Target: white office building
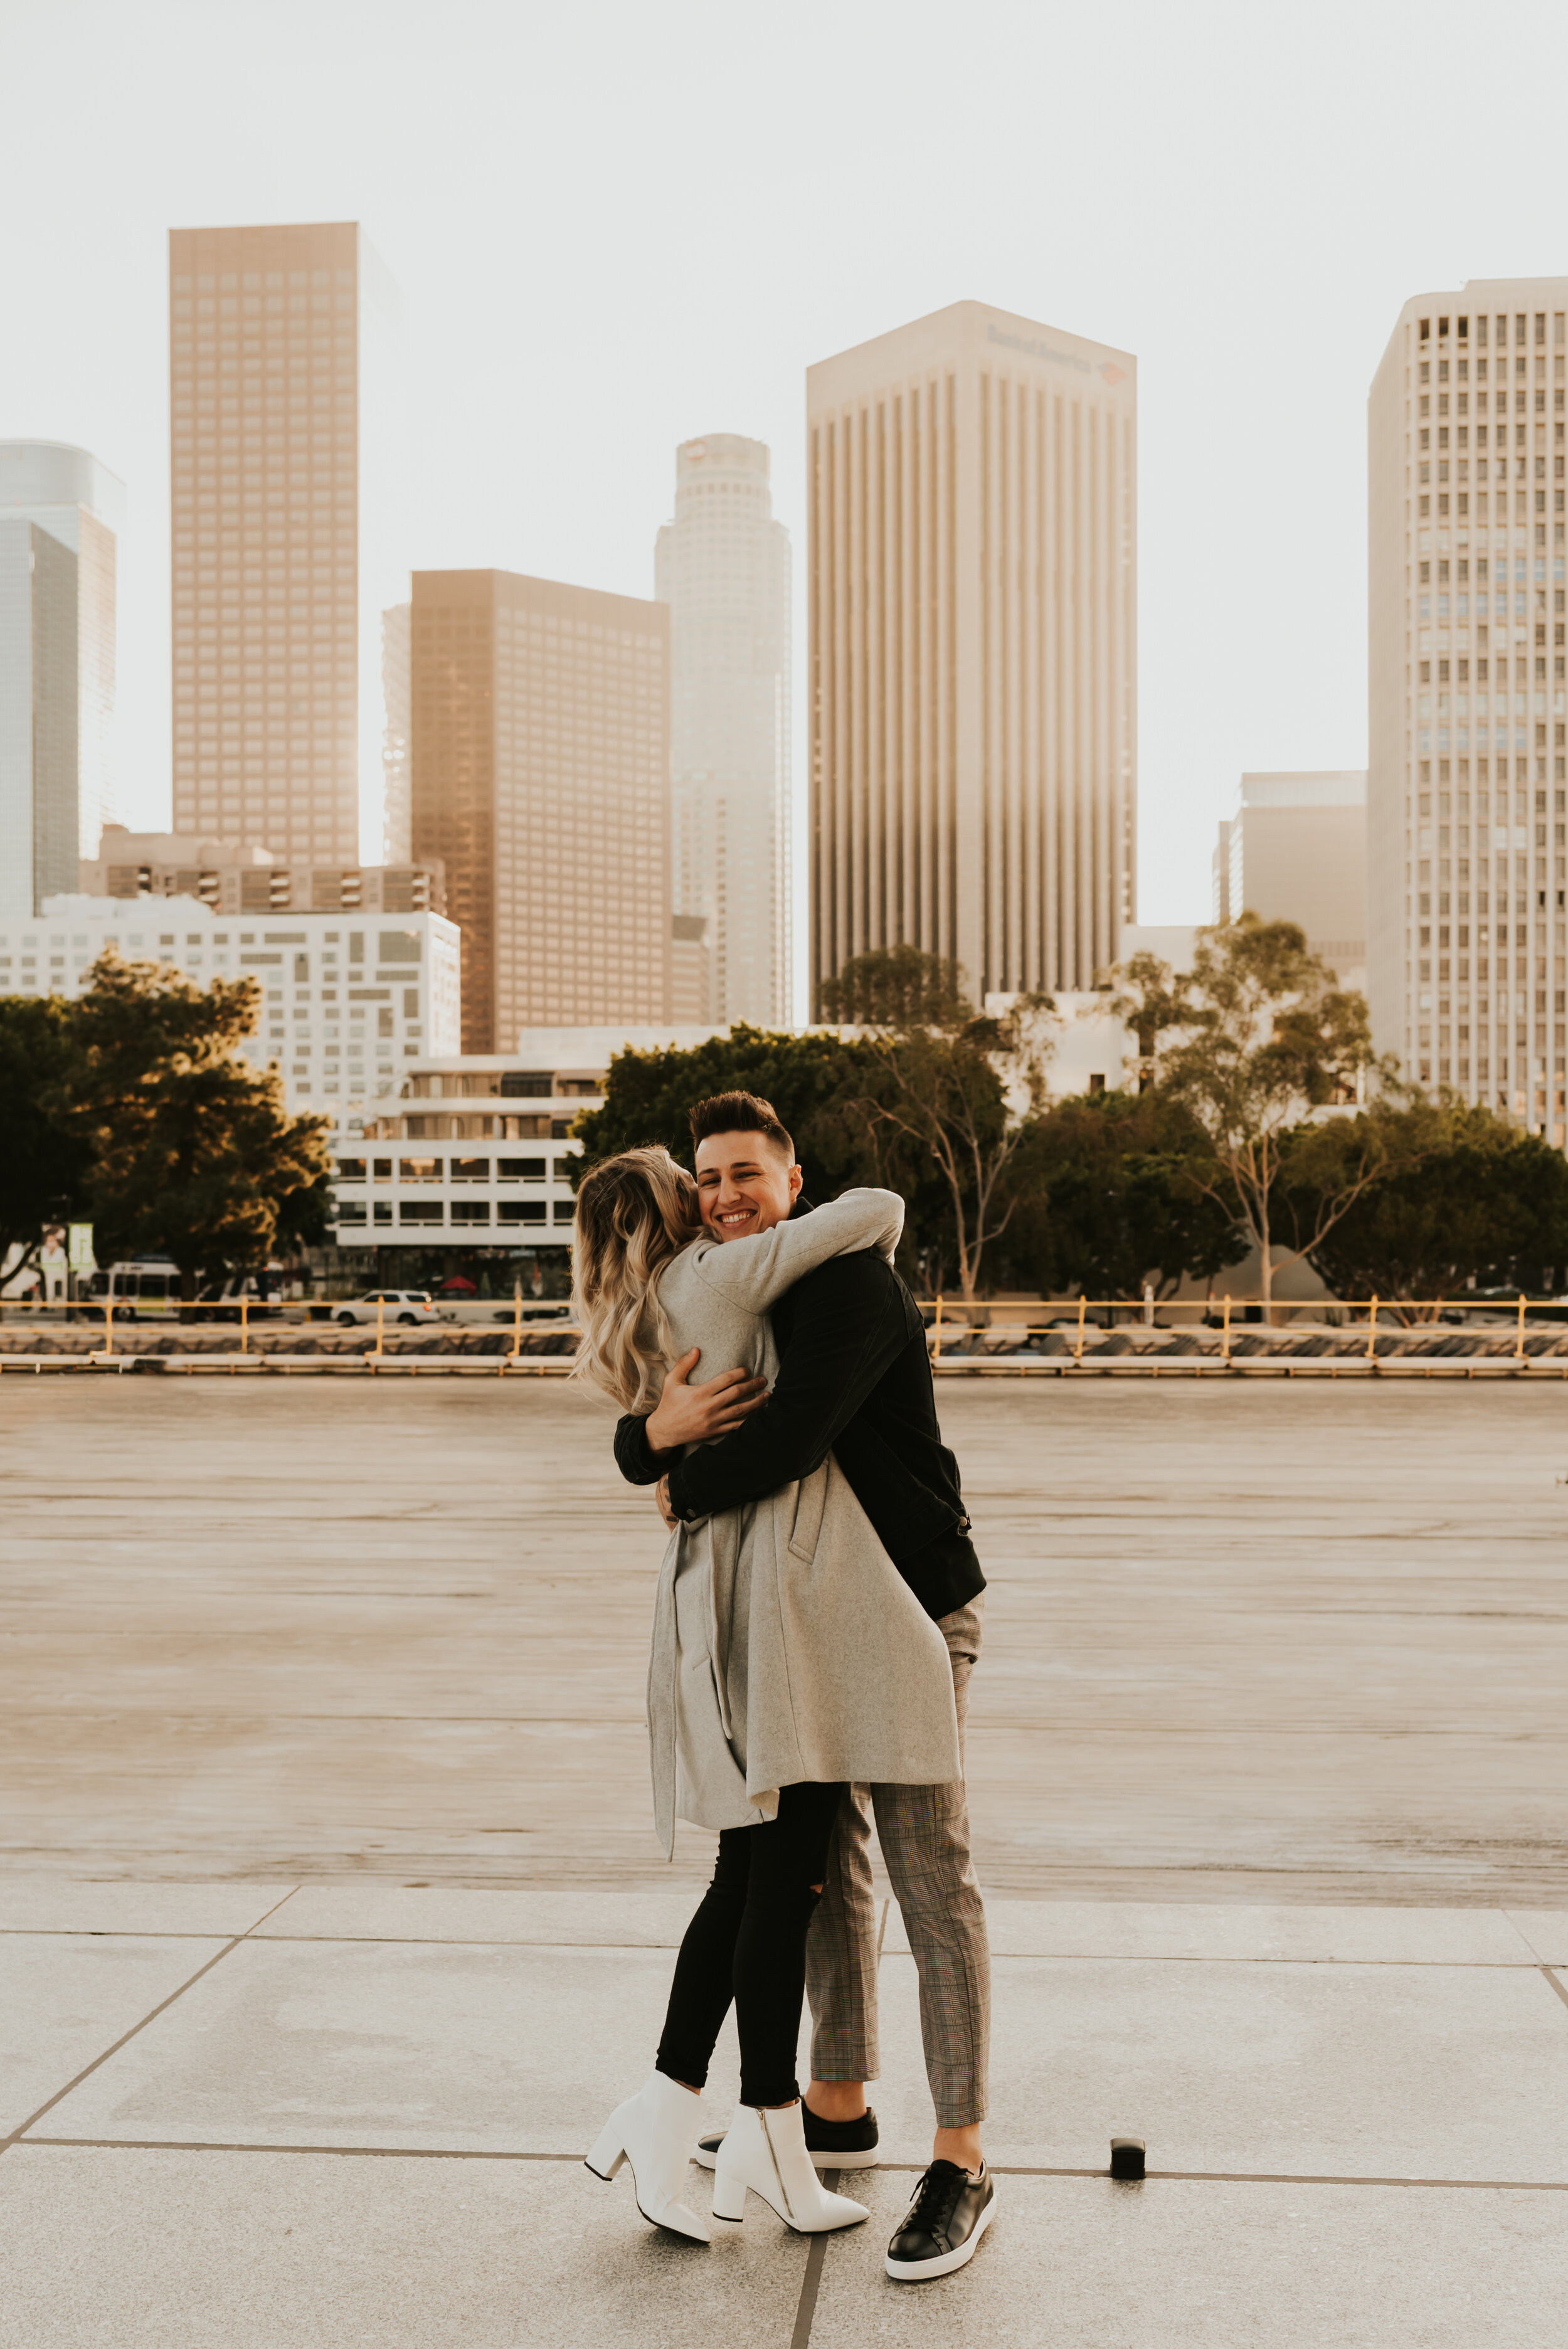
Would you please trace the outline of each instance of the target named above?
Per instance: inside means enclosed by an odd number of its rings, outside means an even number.
[[[360,1135],[366,1115],[398,1095],[408,1062],[458,1049],[459,1007],[459,933],[452,923],[431,912],[363,916],[346,912],[234,916],[186,897],[122,899],[60,894],[35,918],[0,917],[0,994],[77,996],[85,988],[93,963],[110,942],[127,960],[157,960],[203,984],[216,978],[255,977],[264,991],[259,1032],[244,1048],[257,1066],[278,1065],[289,1109],[326,1113],[340,1139]]]
[[[778,1027],[790,1018],[789,843],[790,785],[790,551],[788,533],[771,512],[769,449],[763,443],[733,434],[709,434],[677,448],[675,518],[659,530],[655,552],[655,596],[670,608],[673,943],[679,1010],[686,1016]]]
[[[114,814],[117,548],[124,505],[124,484],[87,451],[63,443],[0,440],[0,914],[32,914],[48,895],[75,888],[77,858],[96,854],[101,825]]]

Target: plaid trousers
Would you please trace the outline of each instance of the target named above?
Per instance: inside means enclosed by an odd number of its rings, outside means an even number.
[[[823,2081],[875,2079],[880,2076],[877,2013],[877,1925],[871,1862],[872,1819],[917,1966],[924,2055],[938,2127],[959,2128],[977,2124],[985,2114],[990,2012],[990,1961],[984,1905],[971,1859],[965,1785],[962,1779],[945,1785],[852,1785],[846,1790],[832,1830],[823,1891],[807,1939],[807,1985],[812,2018],[811,2076]],[[982,1641],[985,1595],[940,1621],[952,1663],[962,1757],[969,1681]]]

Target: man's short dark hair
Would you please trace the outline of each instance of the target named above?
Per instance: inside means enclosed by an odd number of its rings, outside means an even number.
[[[735,1132],[758,1132],[782,1149],[789,1163],[795,1163],[794,1142],[770,1102],[747,1091],[730,1091],[707,1098],[695,1104],[688,1114],[694,1152],[703,1140],[716,1134]]]

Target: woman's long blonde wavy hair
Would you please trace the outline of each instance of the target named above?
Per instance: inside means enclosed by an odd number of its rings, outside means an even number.
[[[583,1178],[576,1199],[573,1308],[583,1335],[572,1375],[594,1387],[627,1412],[643,1413],[656,1404],[670,1356],[670,1331],[657,1296],[657,1277],[702,1228],[695,1181],[663,1147],[646,1146],[624,1152],[594,1167]]]

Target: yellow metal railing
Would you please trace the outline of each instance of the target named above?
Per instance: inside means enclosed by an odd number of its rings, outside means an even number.
[[[1513,1316],[1516,1334],[1515,1359],[1525,1359],[1525,1330],[1531,1310],[1546,1311],[1568,1323],[1568,1299],[1528,1298],[1522,1291],[1511,1301],[1497,1298],[1274,1299],[1271,1307],[1256,1297],[1170,1299],[1136,1299],[1041,1298],[958,1299],[941,1294],[917,1302],[932,1317],[927,1326],[934,1362],[940,1361],[949,1330],[961,1338],[994,1323],[1026,1340],[1059,1330],[1063,1316],[1073,1317],[1072,1347],[1074,1362],[1082,1362],[1091,1312],[1139,1316],[1146,1328],[1157,1326],[1155,1318],[1187,1313],[1200,1317],[1200,1326],[1211,1326],[1218,1309],[1222,1360],[1231,1360],[1233,1309],[1240,1305],[1312,1322],[1331,1312],[1338,1321],[1367,1315],[1367,1358],[1376,1359],[1378,1313],[1418,1313],[1429,1319],[1403,1326],[1408,1335],[1435,1327],[1441,1316],[1470,1313]],[[1266,1319],[1253,1327],[1283,1335],[1291,1324]],[[1018,1320],[1019,1314],[1050,1313],[1049,1320]]]
[[[928,1343],[934,1365],[970,1359],[954,1351],[959,1340],[993,1327],[1021,1342],[1063,1330],[1076,1367],[1081,1366],[1090,1333],[1103,1327],[1089,1315],[1127,1316],[1149,1330],[1183,1315],[1219,1330],[1218,1359],[1229,1365],[1236,1335],[1236,1307],[1263,1308],[1256,1297],[1168,1299],[1065,1298],[955,1299],[942,1293],[916,1301],[926,1319]],[[116,1360],[116,1316],[119,1316],[121,1354],[127,1353],[123,1333],[126,1319],[179,1329],[238,1321],[236,1356],[249,1359],[255,1323],[316,1327],[356,1299],[265,1300],[244,1298],[183,1304],[178,1299],[144,1300],[124,1296],[40,1299],[0,1295],[0,1322],[24,1321],[55,1313],[102,1322],[102,1341],[86,1355],[90,1361]],[[1568,1307],[1562,1299],[1531,1299],[1522,1291],[1514,1298],[1275,1299],[1272,1310],[1291,1319],[1253,1324],[1248,1334],[1284,1336],[1295,1321],[1318,1325],[1330,1314],[1349,1340],[1358,1339],[1363,1317],[1366,1339],[1361,1359],[1376,1361],[1378,1339],[1393,1316],[1421,1314],[1421,1322],[1404,1322],[1401,1334],[1411,1337],[1432,1330],[1439,1316],[1508,1314],[1514,1325],[1513,1360],[1526,1361],[1526,1330],[1532,1309],[1562,1320],[1568,1337]],[[437,1299],[434,1313],[413,1325],[427,1331],[482,1319],[511,1324],[511,1346],[497,1361],[498,1371],[538,1360],[526,1342],[540,1336],[580,1338],[580,1327],[544,1299]],[[387,1347],[388,1323],[399,1319],[400,1309],[382,1297],[376,1301],[374,1344],[360,1358],[367,1370],[403,1360],[398,1350]]]
[[[89,1361],[115,1360],[115,1317],[142,1325],[162,1325],[177,1330],[238,1324],[238,1355],[250,1357],[253,1320],[311,1329],[356,1300],[349,1299],[297,1300],[238,1299],[182,1301],[177,1299],[144,1300],[126,1296],[46,1299],[0,1294],[0,1323],[29,1320],[33,1316],[61,1312],[77,1321],[103,1322],[102,1343],[87,1353]],[[448,1299],[438,1301],[434,1314],[414,1325],[430,1331],[469,1317],[500,1320],[509,1303],[512,1346],[497,1362],[500,1371],[532,1358],[525,1352],[525,1338],[542,1335],[580,1337],[579,1327],[540,1300],[518,1299]],[[386,1347],[388,1306],[384,1295],[376,1300],[375,1345],[360,1358],[368,1369],[399,1357]],[[551,1316],[544,1330],[533,1326],[546,1313]]]

